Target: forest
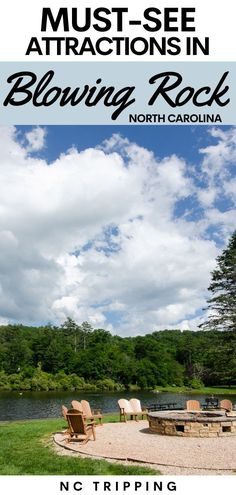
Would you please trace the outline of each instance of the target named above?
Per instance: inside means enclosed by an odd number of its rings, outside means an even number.
[[[30,327],[19,324],[0,326],[0,390],[123,390],[135,387],[139,389],[154,389],[160,386],[187,386],[196,389],[203,386],[236,386],[236,332],[225,332],[214,330],[187,331],[171,330],[156,331],[143,336],[125,337],[114,335],[103,329],[94,329],[87,321],[79,325],[69,318],[63,324],[59,327],[50,325],[39,327]]]

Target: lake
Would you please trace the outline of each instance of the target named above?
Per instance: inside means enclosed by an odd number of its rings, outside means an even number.
[[[125,398],[129,399],[133,397],[140,399],[143,407],[155,403],[161,404],[171,402],[176,403],[176,407],[184,408],[186,400],[193,398],[203,403],[205,402],[206,395],[186,394],[161,393],[147,392],[113,392],[109,393],[103,392],[98,393],[94,392],[65,392],[51,391],[49,392],[0,392],[0,421],[23,419],[35,419],[60,417],[62,404],[70,407],[72,399],[80,400],[84,399],[88,400],[94,409],[101,409],[102,413],[111,412],[118,412],[118,406],[117,401],[121,398]],[[234,403],[236,403],[236,394],[228,397]],[[222,395],[216,395],[220,400],[227,397]]]

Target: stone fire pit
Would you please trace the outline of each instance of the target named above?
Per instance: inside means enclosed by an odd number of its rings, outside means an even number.
[[[148,416],[149,426],[150,430],[154,433],[165,435],[191,437],[207,437],[230,436],[236,436],[236,415],[233,416],[222,411],[194,411],[181,410],[177,411],[165,411],[149,412]]]

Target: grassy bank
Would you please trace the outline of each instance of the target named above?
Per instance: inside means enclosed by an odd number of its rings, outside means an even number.
[[[125,466],[121,464],[113,464],[103,460],[83,459],[78,457],[60,456],[53,450],[52,434],[65,428],[65,422],[61,419],[48,419],[46,420],[37,420],[19,421],[0,423],[0,474],[3,475],[139,475],[158,474],[154,470],[142,467],[132,466]],[[105,417],[105,421],[118,421],[118,415],[110,415]]]
[[[182,393],[198,394],[215,395],[236,395],[236,387],[232,387],[228,388],[223,386],[221,387],[203,387],[196,389],[191,388],[187,387],[167,386],[163,387],[161,386],[156,388],[155,392],[161,392]]]

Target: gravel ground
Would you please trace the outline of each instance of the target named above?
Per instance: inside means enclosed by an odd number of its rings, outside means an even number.
[[[236,437],[231,436],[215,438],[189,438],[157,435],[149,432],[147,421],[130,421],[126,423],[111,423],[105,424],[96,428],[96,441],[90,440],[84,445],[79,444],[79,442],[67,442],[67,436],[60,433],[54,434],[54,440],[57,446],[58,453],[65,455],[76,455],[91,456],[126,463],[144,463],[161,471],[161,473],[166,475],[207,474],[233,474],[236,469]]]

